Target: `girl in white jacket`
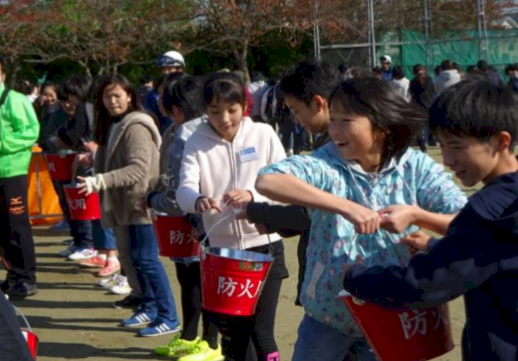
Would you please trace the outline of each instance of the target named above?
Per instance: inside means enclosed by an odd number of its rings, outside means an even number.
[[[259,234],[256,228],[245,220],[239,220],[231,216],[212,229],[215,224],[233,212],[234,208],[243,208],[251,201],[259,202],[268,200],[256,192],[254,186],[258,171],[264,166],[280,161],[286,157],[281,142],[270,125],[255,122],[243,115],[247,107],[243,82],[236,76],[230,73],[219,73],[209,77],[204,86],[204,100],[209,121],[199,126],[186,143],[183,157],[179,188],[176,195],[178,204],[187,213],[202,213],[205,228],[208,232],[211,247],[232,248],[264,253],[268,253],[270,248],[268,236]],[[282,281],[288,274],[284,261],[284,248],[280,235],[270,235],[275,261],[263,289],[257,308],[258,312],[251,318],[236,318],[204,312],[204,316],[209,318],[226,329],[231,339],[231,354],[225,348],[224,353],[236,360],[244,360],[249,339],[252,338],[259,360],[280,360],[274,336],[275,313],[281,288]]]

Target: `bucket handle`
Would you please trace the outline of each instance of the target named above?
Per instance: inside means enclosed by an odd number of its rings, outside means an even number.
[[[220,224],[224,221],[228,220],[228,219],[237,214],[239,210],[236,209],[231,212],[226,216],[222,218],[217,222],[208,230],[205,232],[205,236],[200,242],[200,246],[201,244],[202,252],[204,250],[210,233]],[[269,246],[269,255],[273,257],[273,247],[270,236],[268,233],[267,235]]]
[[[32,328],[29,323],[27,319],[23,313],[15,306],[11,304],[12,307],[14,308],[16,315],[20,316],[23,320],[27,328],[30,332],[33,332]]]
[[[205,232],[205,236],[200,242],[202,248],[205,248],[206,243],[208,239],[209,234],[220,224],[224,221],[225,221],[234,216],[234,212],[231,212],[226,216],[222,218],[217,222],[208,230]]]
[[[76,182],[76,178],[78,169],[80,167],[78,158],[79,154],[78,152],[74,158],[74,160],[72,166],[72,181],[75,182]]]

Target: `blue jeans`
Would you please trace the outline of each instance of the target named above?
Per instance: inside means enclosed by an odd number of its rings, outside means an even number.
[[[62,182],[54,180],[53,181],[54,188],[58,196],[59,202],[62,209],[65,220],[70,226],[70,232],[73,239],[73,243],[76,247],[85,248],[93,248],[92,221],[75,221],[70,219],[70,214],[66,200],[63,186],[70,182]]]
[[[365,339],[361,337],[355,337],[347,335],[343,333],[331,326],[326,325],[312,318],[305,314],[298,330],[298,337],[296,342],[292,361],[334,360],[339,361],[346,359],[347,356],[352,361],[376,361],[376,357]]]
[[[113,231],[113,229],[109,228],[104,230],[101,225],[101,220],[91,220],[92,225],[93,245],[94,249],[99,250],[115,250],[117,249]]]
[[[158,248],[157,242],[152,225],[134,225],[126,227],[129,233],[130,243],[130,255],[137,272],[137,276],[142,290],[142,300],[141,311],[147,312],[152,314],[157,313],[156,322],[170,321],[174,323],[178,322],[175,301],[165,269],[159,259]]]

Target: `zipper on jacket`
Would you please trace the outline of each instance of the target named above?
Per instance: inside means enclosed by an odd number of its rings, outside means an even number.
[[[235,157],[234,142],[231,142],[227,148],[229,151],[229,157],[231,164],[232,189],[238,189],[237,178],[237,165]],[[236,227],[238,238],[238,246],[241,250],[245,249],[243,239],[243,233],[239,221],[233,216],[232,221]]]

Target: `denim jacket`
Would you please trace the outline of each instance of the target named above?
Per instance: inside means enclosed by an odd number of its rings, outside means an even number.
[[[172,143],[166,151],[166,186],[164,192],[155,192],[150,195],[149,202],[152,208],[157,211],[166,213],[172,216],[182,216],[187,214],[178,206],[176,199],[176,193],[179,183],[181,164],[186,141],[196,130],[200,124],[208,121],[206,116],[201,117],[187,122],[176,130]],[[191,222],[201,236],[205,233],[202,221],[200,215],[196,214],[188,215]]]

